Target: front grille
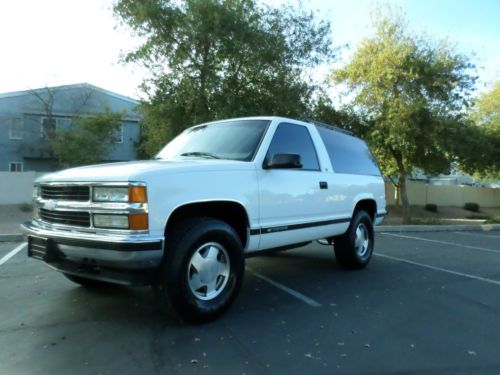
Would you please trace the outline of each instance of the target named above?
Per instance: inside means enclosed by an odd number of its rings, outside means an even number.
[[[40,217],[43,221],[51,223],[82,227],[90,227],[90,214],[87,212],[63,211],[52,211],[45,209],[40,209]]]
[[[41,197],[44,199],[48,199],[70,201],[90,201],[90,186],[68,185],[41,185]]]

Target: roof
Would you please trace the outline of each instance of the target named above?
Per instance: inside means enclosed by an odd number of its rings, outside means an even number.
[[[92,85],[88,83],[76,83],[78,84],[73,84],[32,89],[20,91],[10,92],[4,93],[0,93],[0,99],[25,95],[34,92],[44,92],[48,88],[58,90],[62,90],[78,88],[85,88],[94,90],[113,97],[138,105],[139,101],[134,99],[111,91]]]

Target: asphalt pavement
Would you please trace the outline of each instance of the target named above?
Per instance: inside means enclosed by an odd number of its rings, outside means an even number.
[[[337,265],[330,247],[315,243],[302,248],[272,255],[247,259],[247,274],[240,295],[231,309],[220,319],[210,324],[191,326],[161,315],[149,288],[108,287],[97,291],[89,291],[72,283],[40,262],[26,257],[26,249],[18,243],[0,243],[0,374],[171,374],[175,373],[240,374],[425,373],[500,373],[500,231],[484,232],[378,232],[376,238],[376,253],[368,267],[360,271],[345,271]]]

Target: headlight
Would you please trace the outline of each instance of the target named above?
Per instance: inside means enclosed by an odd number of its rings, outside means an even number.
[[[129,227],[129,220],[127,215],[118,215],[98,214],[93,215],[94,221],[94,226],[100,228],[107,228],[128,229]]]
[[[129,202],[129,187],[93,187],[93,201],[100,202]]]

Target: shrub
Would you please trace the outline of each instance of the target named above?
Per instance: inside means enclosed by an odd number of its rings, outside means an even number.
[[[436,204],[434,204],[428,203],[430,204],[426,204],[424,208],[425,208],[425,210],[432,212],[437,212],[438,210],[438,208]]]
[[[474,212],[479,212],[479,204],[471,202],[467,202],[466,204],[465,202],[464,209],[466,210]]]

